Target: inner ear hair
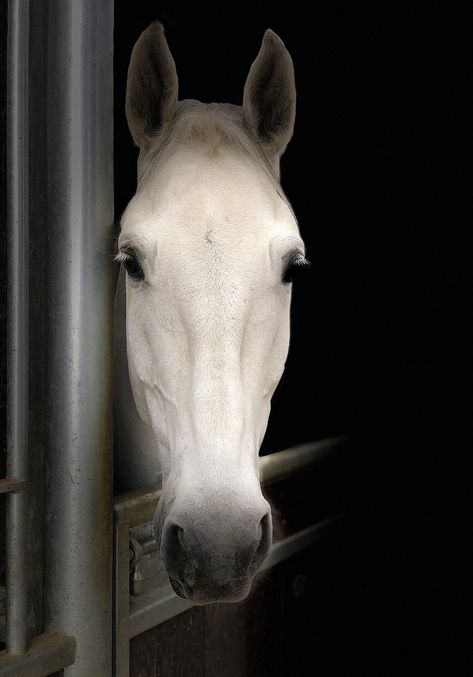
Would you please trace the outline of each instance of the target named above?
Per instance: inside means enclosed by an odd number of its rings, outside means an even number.
[[[130,60],[128,72],[126,98],[126,115],[130,131],[136,144],[141,147],[145,147],[159,134],[174,115],[177,107],[178,93],[178,82],[175,64],[167,43],[162,24],[156,20],[141,35],[134,46]]]

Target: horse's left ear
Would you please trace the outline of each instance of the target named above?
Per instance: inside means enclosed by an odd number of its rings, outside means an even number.
[[[268,29],[264,35],[261,47],[257,57],[251,67],[244,87],[243,106],[246,121],[271,156],[280,156],[284,151],[292,136],[295,118],[296,96],[293,62],[290,55],[283,42],[272,30]]]

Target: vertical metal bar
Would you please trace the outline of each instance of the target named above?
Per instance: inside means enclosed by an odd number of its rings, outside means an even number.
[[[8,305],[7,340],[7,475],[22,480],[27,479],[28,431],[28,208],[28,65],[29,3],[25,0],[10,0],[8,4],[7,75],[7,269],[7,301]],[[24,490],[10,493],[7,498],[7,555],[6,564],[7,620],[6,647],[9,653],[25,653],[27,643],[27,598],[25,550],[25,520],[26,496]]]
[[[73,635],[77,642],[76,663],[64,672],[69,677],[109,676],[112,668],[112,522],[111,375],[113,291],[112,287],[113,165],[113,0],[50,0],[47,4],[47,102],[46,115],[48,159],[47,287],[47,397],[46,503],[45,630]]]

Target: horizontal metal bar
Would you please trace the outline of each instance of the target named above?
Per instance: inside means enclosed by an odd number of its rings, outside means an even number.
[[[31,643],[26,654],[19,656],[0,652],[0,677],[46,677],[72,664],[75,659],[76,642],[74,638],[57,634],[44,634],[35,638]]]
[[[114,506],[117,523],[127,522],[131,528],[152,520],[161,494],[161,485],[156,483],[155,487],[149,489],[132,491],[114,498]]]
[[[192,602],[176,596],[169,583],[161,588],[139,596],[130,598],[130,607],[129,630],[130,638],[136,636],[157,625],[181,613],[194,606]],[[311,526],[273,544],[272,548],[261,569],[262,570],[268,569],[291,557],[319,541],[339,517],[336,516]]]
[[[260,458],[260,480],[262,484],[276,481],[305,470],[310,466],[322,461],[328,457],[334,455],[343,448],[349,438],[339,437],[298,445]],[[131,528],[152,520],[161,494],[161,484],[156,484],[155,486],[144,490],[139,490],[123,494],[115,498],[114,504],[118,522],[128,522]]]
[[[9,478],[0,479],[0,494],[12,492],[19,491],[23,489],[27,486],[27,480],[19,480],[12,477],[7,477]]]
[[[349,438],[347,437],[336,437],[297,445],[284,450],[260,457],[260,483],[265,484],[280,480],[308,469],[308,467],[321,462],[327,458],[336,455],[346,444]]]
[[[261,570],[269,569],[288,559],[313,545],[326,535],[328,529],[341,519],[341,515],[337,515],[310,526],[279,541],[273,543],[269,554],[263,563]]]

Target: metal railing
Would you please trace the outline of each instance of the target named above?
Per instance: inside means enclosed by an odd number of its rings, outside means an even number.
[[[7,295],[8,302],[7,319],[7,442],[6,477],[0,480],[0,494],[6,494],[6,653],[0,654],[0,672],[1,676],[43,677],[74,662],[75,642],[73,638],[44,634],[28,642],[28,613],[26,539],[26,519],[28,479],[28,420],[29,322],[29,177],[28,119],[29,3],[19,0],[11,0],[8,4],[7,77],[7,127],[6,131],[7,149]]]

